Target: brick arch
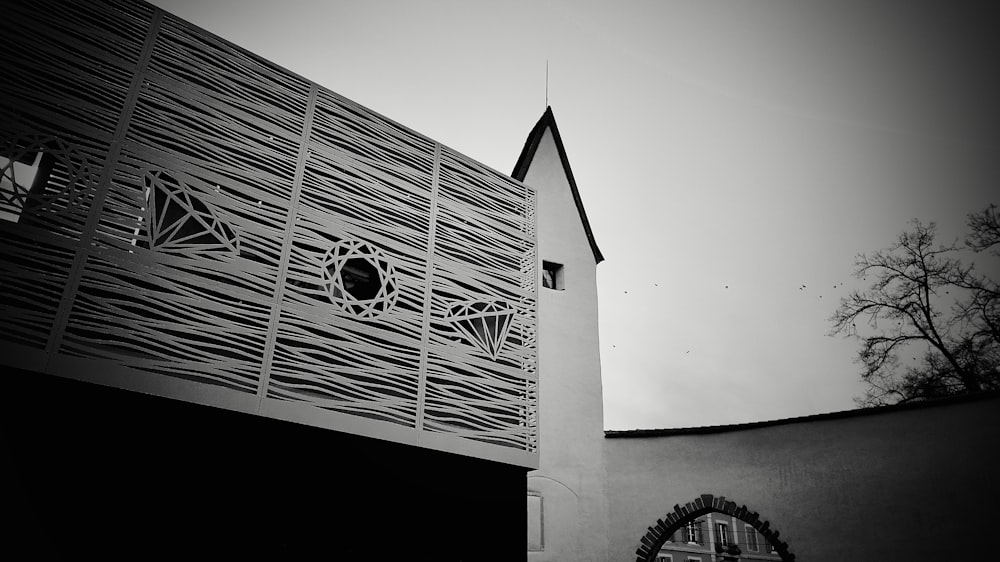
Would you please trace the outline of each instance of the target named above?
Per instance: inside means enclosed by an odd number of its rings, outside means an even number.
[[[761,519],[757,512],[752,511],[745,505],[738,505],[722,496],[716,497],[711,494],[703,494],[693,501],[683,505],[675,505],[673,509],[651,526],[640,540],[640,545],[636,552],[637,557],[636,562],[653,562],[663,544],[672,534],[700,516],[713,511],[733,516],[753,526],[775,549],[783,562],[793,562],[796,556],[788,551],[788,545],[779,539],[780,533],[771,527],[769,522]]]

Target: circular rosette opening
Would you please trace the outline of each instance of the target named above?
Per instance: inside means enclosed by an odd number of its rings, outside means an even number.
[[[398,295],[398,288],[395,270],[390,260],[378,249],[364,242],[353,240],[343,240],[335,244],[325,255],[322,266],[323,287],[334,305],[342,311],[360,318],[375,318],[386,312],[394,306]]]

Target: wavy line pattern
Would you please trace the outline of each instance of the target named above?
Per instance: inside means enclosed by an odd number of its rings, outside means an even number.
[[[406,427],[416,427],[427,254],[429,242],[434,143],[388,121],[358,105],[328,92],[319,92],[308,147],[310,154],[303,177],[288,267],[288,278],[267,396],[283,400],[306,400],[328,410],[373,418]],[[375,322],[364,322],[334,305],[322,286],[322,273],[318,266],[329,248],[344,240],[362,240],[378,248],[391,260],[397,280],[395,306]]]
[[[0,340],[40,350],[46,349],[70,274],[97,188],[97,174],[104,167],[110,144],[136,67],[154,9],[148,6],[99,1],[82,3],[40,0],[36,2],[6,2],[0,22],[0,50],[4,60],[3,77],[0,81],[0,136],[8,147],[0,157],[5,165],[17,148],[39,148],[55,154],[46,191],[54,196],[53,205],[44,205],[27,220],[21,220],[20,209],[6,208],[0,221],[0,316],[5,321]]]
[[[254,394],[259,386],[270,313],[278,283],[281,248],[309,88],[307,82],[165,14],[148,64],[98,227],[97,248],[88,258],[66,330],[61,353],[99,358],[123,366]],[[154,194],[145,178],[149,170],[163,170],[239,235],[239,252],[160,252],[144,243],[150,227],[148,215]]]
[[[525,338],[527,332],[533,332],[536,321],[533,253],[535,246],[534,223],[527,220],[535,197],[527,188],[449,149],[443,149],[440,168],[434,264],[435,274],[432,278],[432,323],[428,361],[424,428],[429,431],[453,433],[469,439],[533,452],[537,450],[537,426],[528,423],[537,413],[536,351],[534,338]],[[454,303],[474,300],[499,300],[514,304],[515,311],[506,340],[498,346],[496,361],[458,336],[452,323],[444,321]]]
[[[12,71],[21,83],[0,82],[2,134],[18,148],[42,138],[68,155],[49,189],[76,189],[36,225],[0,220],[0,282],[4,288],[0,305],[8,326],[0,340],[135,374],[135,388],[153,379],[205,387],[303,412],[300,417],[331,428],[346,414],[388,437],[434,433],[440,446],[530,465],[537,456],[536,267],[533,190],[458,153],[167,14],[158,19],[150,6],[108,1],[94,4],[98,17],[78,6],[52,3],[37,11],[18,5],[15,40],[37,40],[42,57],[14,60]],[[510,322],[484,350],[447,316],[456,302],[502,302],[510,308]],[[394,277],[367,300],[389,299],[377,306],[355,306],[346,286],[370,273]],[[334,248],[365,248],[372,264],[338,262],[332,274],[328,266]],[[191,214],[217,241],[181,230]],[[86,163],[87,174],[72,175],[73,162]]]
[[[3,79],[0,83],[0,99],[6,113],[0,123],[28,122],[33,130],[50,134],[69,126],[79,133],[107,141],[114,133],[152,16],[153,8],[144,4],[97,0],[90,2],[69,2],[54,0],[40,0],[31,2],[6,2],[0,20],[0,51],[4,59]]]

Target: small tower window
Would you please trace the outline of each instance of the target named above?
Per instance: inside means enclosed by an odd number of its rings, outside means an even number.
[[[547,261],[543,261],[542,282],[543,287],[555,290],[564,290],[564,269],[562,264]]]

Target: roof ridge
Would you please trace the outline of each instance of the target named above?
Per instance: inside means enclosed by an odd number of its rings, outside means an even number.
[[[785,418],[729,424],[673,428],[616,430],[604,430],[605,438],[656,437],[729,432],[781,425],[857,417],[909,410],[1000,398],[1000,390],[989,390],[972,393],[941,397],[869,408],[860,408]]]
[[[566,176],[589,243],[598,264],[605,259],[598,247],[577,187],[559,131],[557,126],[551,106],[547,106],[544,113],[534,126],[528,136],[511,174],[513,178],[523,182],[547,127],[551,130],[564,172]]]

